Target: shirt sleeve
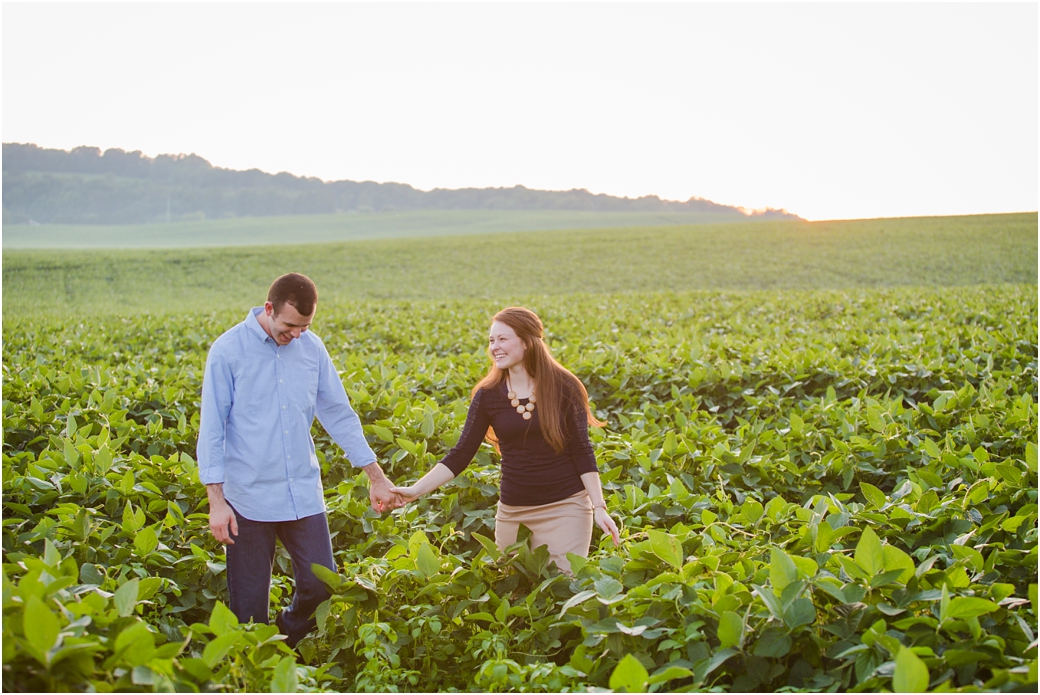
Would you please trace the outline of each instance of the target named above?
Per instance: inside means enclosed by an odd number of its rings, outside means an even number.
[[[234,397],[234,377],[226,356],[218,349],[211,349],[207,357],[203,381],[198,444],[196,450],[200,482],[205,485],[225,482],[225,448],[227,421]]]
[[[599,472],[593,448],[588,433],[588,419],[581,395],[577,388],[572,388],[567,406],[568,419],[567,426],[567,448],[571,456],[572,463],[578,476],[590,472]]]
[[[462,433],[457,443],[440,462],[447,467],[457,476],[471,463],[481,444],[484,439],[490,424],[490,418],[482,404],[484,391],[483,389],[477,392],[470,405]]]
[[[353,467],[365,467],[375,462],[377,457],[365,439],[360,419],[351,406],[344,387],[324,344],[320,343],[319,378],[315,409],[315,415],[332,438],[343,450]]]

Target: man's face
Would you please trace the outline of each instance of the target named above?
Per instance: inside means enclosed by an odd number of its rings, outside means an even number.
[[[265,312],[268,318],[268,324],[269,332],[278,345],[287,345],[308,329],[316,311],[316,306],[313,313],[307,316],[301,315],[293,305],[286,303],[275,313],[274,306],[271,302],[265,302]]]

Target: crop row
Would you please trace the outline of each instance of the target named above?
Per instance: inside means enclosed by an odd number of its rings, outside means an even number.
[[[368,509],[364,485],[318,425],[314,425],[339,573],[326,577],[335,594],[319,611],[319,631],[299,644],[298,659],[267,626],[239,626],[225,606],[223,553],[207,532],[205,498],[193,462],[202,367],[211,340],[242,317],[230,314],[10,320],[4,325],[3,398],[4,690],[76,689],[583,690],[589,686],[634,690],[898,690],[1025,687],[1036,680],[1037,485],[1037,318],[1035,285],[957,289],[723,294],[592,295],[534,301],[557,357],[583,380],[605,429],[592,431],[610,507],[625,528],[620,549],[596,536],[592,556],[569,578],[548,570],[545,548],[501,554],[491,541],[498,472],[488,446],[460,479],[416,504],[381,518]],[[381,463],[393,480],[412,480],[433,465],[460,435],[471,385],[485,369],[484,336],[493,306],[486,302],[322,305],[314,328],[331,352]],[[274,601],[285,602],[292,589],[287,556],[278,552]]]

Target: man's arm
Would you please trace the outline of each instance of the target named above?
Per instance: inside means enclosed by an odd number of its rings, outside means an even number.
[[[224,453],[227,419],[231,408],[233,388],[233,377],[227,361],[212,350],[207,358],[203,381],[198,445],[196,450],[200,482],[206,485],[210,511],[210,529],[216,539],[225,544],[234,544],[230,536],[238,533],[237,521],[223,494],[224,472]]]
[[[390,484],[379,465],[373,452],[366,439],[358,416],[351,406],[342,382],[326,349],[322,343],[321,349],[324,354],[319,367],[319,379],[315,413],[324,428],[345,453],[352,466],[364,470],[370,481],[370,500],[373,509],[381,513],[400,506],[396,496],[390,492]]]
[[[224,544],[234,544],[232,536],[238,536],[238,528],[237,519],[234,512],[226,501],[223,494],[223,483],[214,483],[206,485],[210,510],[209,521],[211,532],[218,541]]]

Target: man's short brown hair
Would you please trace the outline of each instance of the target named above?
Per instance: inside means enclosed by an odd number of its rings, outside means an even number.
[[[313,315],[318,298],[316,286],[307,276],[297,273],[288,273],[277,278],[270,287],[267,300],[273,304],[273,310],[276,315],[287,302],[291,305],[303,316]]]

